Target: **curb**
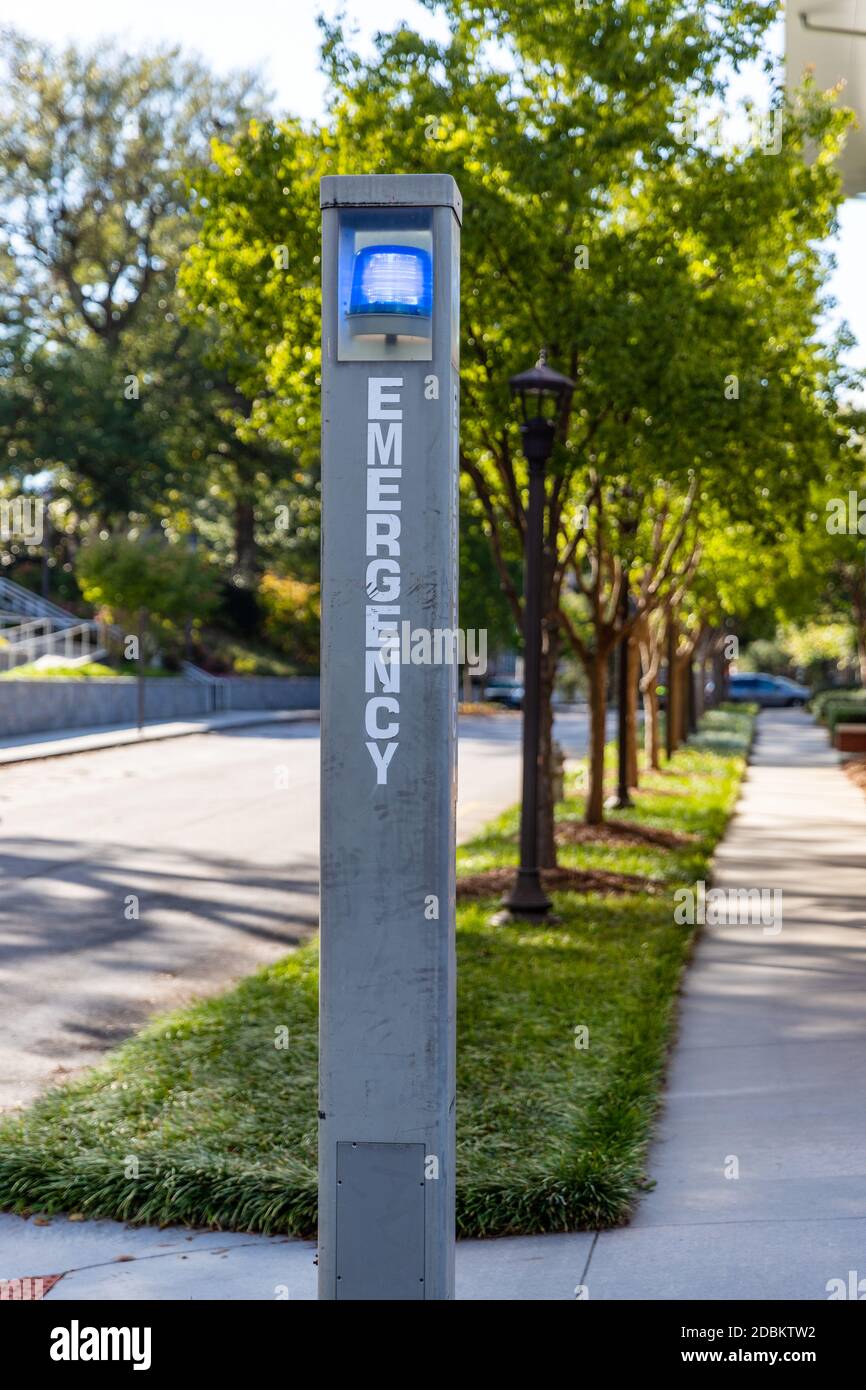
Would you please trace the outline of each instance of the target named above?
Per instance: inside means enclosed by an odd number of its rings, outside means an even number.
[[[105,733],[77,731],[64,738],[14,746],[0,746],[0,766],[36,761],[111,748],[129,746],[138,746],[144,743],[240,728],[261,724],[319,721],[320,711],[315,710],[241,711],[234,715],[220,716],[199,723],[175,721],[150,726],[146,725],[140,730],[135,726],[121,726]]]

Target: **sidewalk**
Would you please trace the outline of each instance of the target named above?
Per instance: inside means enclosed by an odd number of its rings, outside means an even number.
[[[735,821],[718,855],[715,887],[783,890],[783,930],[770,936],[759,926],[705,927],[686,979],[665,1102],[650,1160],[655,1187],[642,1201],[629,1228],[600,1233],[464,1242],[457,1248],[459,1299],[572,1300],[579,1285],[597,1299],[827,1299],[827,1281],[866,1278],[866,877],[866,798],[845,778],[823,732],[799,711],[764,712],[752,765]],[[126,1228],[118,1223],[53,1220],[46,1226],[0,1214],[0,1277],[64,1274],[47,1298],[315,1298],[314,1246],[287,1238]]]
[[[783,926],[776,936],[751,926],[705,927],[686,981],[664,1112],[650,1161],[656,1187],[641,1204],[631,1227],[599,1236],[586,1276],[591,1298],[826,1300],[828,1280],[866,1275],[866,798],[841,772],[824,730],[799,711],[763,712],[752,764],[735,821],[716,858],[716,886],[783,890]]]
[[[0,765],[30,761],[101,749],[181,737],[214,731],[280,722],[319,720],[319,710],[248,710],[190,718],[182,721],[157,721],[144,724],[141,730],[130,724],[44,732],[0,740]]]

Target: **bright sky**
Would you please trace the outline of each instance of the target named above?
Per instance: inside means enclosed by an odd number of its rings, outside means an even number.
[[[170,42],[198,52],[219,72],[236,67],[261,68],[276,95],[278,106],[308,119],[320,116],[323,110],[324,84],[317,68],[319,36],[315,18],[319,9],[330,15],[342,7],[367,39],[375,29],[388,29],[405,19],[426,34],[441,33],[441,24],[414,0],[157,0],[0,0],[0,27],[6,23],[56,44],[68,40],[87,43],[105,35],[114,35],[132,47]],[[841,231],[834,250],[839,265],[830,287],[838,302],[838,316],[846,318],[861,342],[854,360],[866,367],[866,276],[862,271],[863,248],[866,244],[866,200],[849,200],[842,208]],[[755,90],[760,105],[760,81]]]

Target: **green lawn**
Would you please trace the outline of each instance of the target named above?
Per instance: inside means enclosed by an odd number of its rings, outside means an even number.
[[[110,666],[97,662],[88,662],[77,666],[65,665],[54,667],[46,666],[40,667],[31,662],[10,669],[0,674],[0,679],[15,680],[30,679],[35,680],[60,679],[96,680],[107,678],[135,681],[138,677],[137,663],[128,664],[123,668]],[[160,667],[145,667],[144,675],[149,678],[159,678],[175,676],[179,673]]]
[[[0,679],[16,680],[29,679],[39,680],[50,679],[93,679],[116,676],[120,673],[105,665],[97,662],[89,662],[78,666],[39,667],[32,663],[26,663],[3,672]]]
[[[693,933],[673,922],[673,891],[709,874],[709,861],[735,800],[753,720],[744,710],[709,714],[700,737],[678,753],[670,769],[645,777],[635,810],[616,814],[618,829],[587,841],[582,825],[581,777],[573,778],[559,815],[562,865],[631,876],[620,894],[555,893],[555,925],[492,928],[488,922],[496,899],[473,898],[459,906],[458,1223],[461,1234],[552,1231],[611,1225],[625,1220],[644,1180],[645,1154],[672,1028],[676,992]],[[218,1225],[225,1228],[309,1234],[315,1225],[317,947],[312,943],[218,997],[158,1020],[79,1081],[50,1092],[28,1111],[0,1126],[0,1208],[74,1212],[126,1220]],[[477,876],[516,860],[517,817],[509,812],[460,853],[460,872]],[[288,1028],[289,1047],[274,1046],[280,1028]],[[588,1047],[578,1047],[580,1026],[589,1028]]]

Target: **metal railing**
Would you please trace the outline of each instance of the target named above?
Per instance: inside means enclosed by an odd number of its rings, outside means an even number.
[[[85,620],[5,577],[0,577],[0,670],[10,670],[44,656],[57,657],[79,664],[94,660],[105,654],[108,629],[92,620]]]
[[[48,620],[37,620],[4,633],[6,645],[0,647],[0,669],[10,670],[18,666],[32,662],[44,656],[61,657],[76,664],[82,664],[96,659],[105,654],[105,641],[103,631],[98,624],[88,622],[65,628],[60,631],[34,631]]]
[[[78,626],[81,622],[80,618],[41,596],[5,577],[0,577],[0,598],[5,608],[20,614],[51,619],[56,626],[65,627]]]
[[[190,662],[185,660],[181,665],[181,669],[185,678],[195,683],[207,686],[209,690],[209,713],[223,712],[227,707],[226,692],[226,683],[224,678],[215,676]]]

